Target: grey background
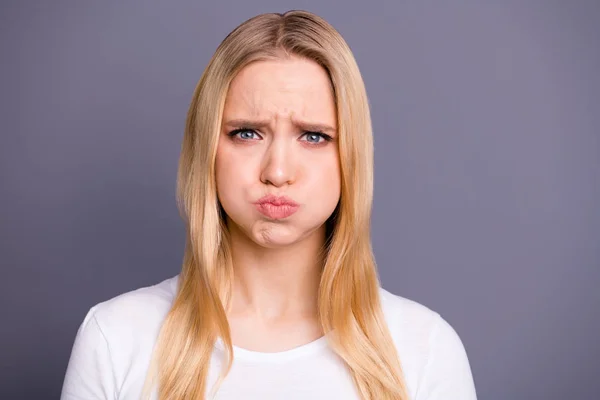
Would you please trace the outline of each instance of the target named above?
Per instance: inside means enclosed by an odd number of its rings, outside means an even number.
[[[384,288],[417,301],[441,313],[455,327],[466,346],[480,399],[591,399],[599,396],[600,214],[600,5],[594,1],[493,2],[331,1],[67,1],[2,1],[0,17],[1,74],[0,201],[0,345],[0,399],[58,398],[75,333],[89,307],[118,294],[165,279],[179,272],[185,234],[175,206],[175,177],[185,117],[193,89],[215,48],[230,30],[254,14],[300,8],[321,14],[341,32],[352,48],[363,73],[372,106],[376,150],[373,242]]]

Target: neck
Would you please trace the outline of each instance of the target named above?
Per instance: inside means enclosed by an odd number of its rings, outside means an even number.
[[[271,322],[299,318],[317,318],[317,297],[323,262],[321,250],[325,239],[325,230],[323,226],[308,237],[290,246],[275,248],[264,248],[253,242],[233,224],[229,223],[234,275],[232,299],[230,315],[239,316],[251,316],[266,322]]]

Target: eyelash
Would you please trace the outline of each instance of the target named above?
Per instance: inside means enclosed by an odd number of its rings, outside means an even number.
[[[314,146],[322,145],[328,142],[332,142],[332,137],[322,132],[316,131],[308,131],[303,133],[303,136],[308,134],[313,135],[318,135],[322,137],[326,142],[313,143],[315,142],[307,142]],[[246,132],[252,132],[256,134],[258,133],[254,130],[249,128],[240,128],[232,131],[227,134],[230,137],[237,139],[233,137],[239,133]],[[247,141],[246,139],[236,138],[242,141]]]

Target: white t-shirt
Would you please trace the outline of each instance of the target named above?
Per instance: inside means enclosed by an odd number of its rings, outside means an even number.
[[[154,345],[162,323],[170,308],[177,288],[178,275],[155,285],[128,292],[92,307],[87,314],[76,335],[62,390],[61,400],[125,399],[139,400]],[[383,312],[399,354],[411,400],[476,400],[476,393],[468,358],[461,340],[453,328],[439,314],[416,302],[393,294],[380,287]],[[216,395],[215,400],[238,400],[242,399],[279,400],[360,399],[350,375],[341,358],[331,351],[324,336],[314,341],[286,351],[271,353],[256,352],[234,346],[234,363]],[[218,377],[224,357],[222,342],[216,341],[208,376],[208,391]]]

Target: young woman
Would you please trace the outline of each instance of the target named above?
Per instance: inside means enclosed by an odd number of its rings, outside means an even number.
[[[157,284],[121,295],[91,308],[77,333],[63,387],[62,399],[251,399],[476,400],[470,365],[463,344],[453,328],[437,313],[416,302],[387,292],[380,286],[369,236],[373,178],[373,153],[371,123],[365,87],[353,56],[345,41],[326,21],[309,12],[291,11],[284,14],[263,14],[248,20],[228,35],[218,48],[198,83],[190,106],[180,160],[178,180],[179,205],[187,227],[186,250],[181,274]]]

